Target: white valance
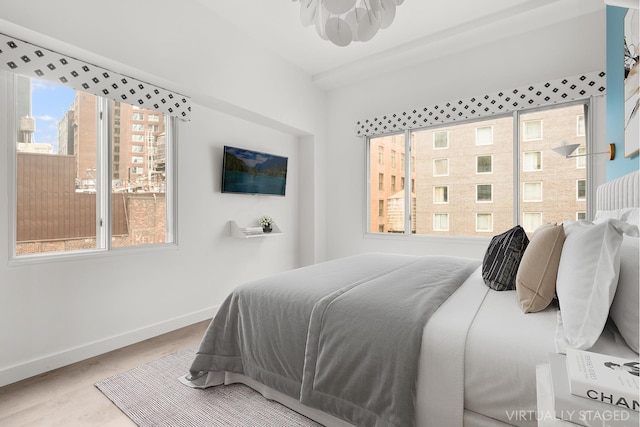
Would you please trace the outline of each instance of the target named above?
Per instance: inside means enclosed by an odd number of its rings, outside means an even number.
[[[450,123],[464,120],[488,117],[525,109],[551,105],[574,100],[586,99],[592,96],[604,95],[606,91],[606,75],[604,71],[588,73],[530,85],[427,106],[360,120],[356,123],[356,136],[373,136]]]
[[[85,92],[138,106],[143,108],[157,111],[186,120],[190,120],[191,108],[191,103],[188,97],[118,73],[50,50],[0,33],[0,68],[14,73],[57,83]]]

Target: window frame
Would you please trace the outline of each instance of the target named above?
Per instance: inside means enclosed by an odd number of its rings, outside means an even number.
[[[112,173],[114,163],[113,156],[115,132],[113,132],[112,119],[112,100],[95,95],[96,99],[96,206],[96,246],[90,249],[85,249],[17,255],[17,154],[17,143],[8,143],[7,151],[8,224],[9,265],[49,262],[62,259],[85,258],[99,256],[111,256],[125,252],[145,252],[161,250],[178,250],[177,185],[178,162],[177,158],[178,136],[178,119],[165,113],[165,131],[167,143],[165,168],[166,172],[166,226],[165,231],[166,243],[120,247],[112,247],[111,223]],[[18,119],[15,108],[18,88],[17,81],[19,74],[0,70],[0,110],[0,123],[6,120],[5,126],[9,142],[13,140],[17,130]]]
[[[498,119],[506,117],[512,117],[514,122],[512,149],[514,158],[512,175],[514,184],[512,197],[513,209],[513,225],[518,224],[521,220],[520,216],[522,212],[523,180],[521,176],[520,155],[523,141],[522,137],[521,116],[539,111],[582,105],[585,109],[585,145],[589,151],[593,151],[595,134],[594,123],[594,96],[563,102],[515,110],[502,114],[456,121],[451,123],[459,124],[479,122],[490,119]],[[365,235],[398,238],[398,233],[391,236],[370,231],[369,227],[371,222],[369,211],[369,202],[372,190],[369,175],[371,171],[370,164],[371,151],[376,145],[372,145],[371,141],[381,137],[404,134],[405,138],[405,152],[401,154],[404,158],[405,154],[412,153],[413,148],[412,133],[429,130],[434,131],[444,126],[440,124],[435,124],[430,126],[414,127],[401,131],[365,136],[365,168],[367,175],[365,182],[365,192],[367,196],[365,201],[363,231]],[[593,217],[595,205],[595,187],[593,183],[594,175],[601,173],[594,169],[597,165],[592,157],[586,157],[586,180],[587,190],[586,217]],[[468,239],[472,240],[487,238],[482,236],[445,236],[433,234],[416,234],[411,232],[414,226],[413,219],[410,215],[406,215],[404,238],[412,236],[422,238]],[[412,155],[403,169],[406,176],[412,177],[411,173],[415,167]],[[404,186],[405,194],[405,200],[411,200],[413,186]],[[406,202],[405,211],[410,211],[410,204]],[[495,218],[492,214],[492,223]],[[495,169],[492,164],[493,173]]]
[[[476,174],[480,175],[484,175],[493,174],[493,163],[494,165],[493,158],[493,154],[481,154],[475,156],[476,160]],[[491,161],[490,163],[491,167],[491,170],[487,172],[481,172],[478,170],[479,162],[478,164],[480,156],[481,157],[489,157]]]

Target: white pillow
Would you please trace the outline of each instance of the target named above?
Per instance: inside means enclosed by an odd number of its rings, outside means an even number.
[[[620,261],[619,250],[622,241],[621,222],[616,220],[609,220],[598,224],[585,221],[568,222],[564,224],[566,237],[563,247],[557,275],[556,291],[560,306],[561,326],[566,346],[581,349],[590,349],[601,334],[609,314],[609,309],[614,297],[618,281]]]
[[[598,223],[603,222],[609,219],[617,219],[622,221],[627,222],[633,225],[640,226],[639,222],[640,212],[640,208],[635,207],[633,208],[625,208],[612,210],[598,211],[595,216],[594,223]]]
[[[624,235],[620,250],[620,270],[618,284],[615,296],[610,309],[610,315],[628,346],[637,353],[639,352],[640,320],[639,312],[640,284],[640,249],[639,238]]]

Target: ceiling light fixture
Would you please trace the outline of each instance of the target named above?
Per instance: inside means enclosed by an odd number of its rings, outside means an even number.
[[[614,160],[615,156],[615,145],[612,143],[608,144],[608,151],[602,152],[571,155],[581,144],[568,144],[564,141],[561,146],[556,147],[552,149],[555,152],[565,157],[565,158],[569,158],[585,156],[601,154],[608,154],[609,160]]]
[[[293,2],[300,1],[300,15],[301,21],[304,26],[314,25],[320,37],[342,47],[347,46],[353,41],[369,41],[381,29],[389,27],[395,18],[396,7],[402,4],[405,0],[293,0]]]

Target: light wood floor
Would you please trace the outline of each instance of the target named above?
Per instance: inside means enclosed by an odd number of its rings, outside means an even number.
[[[35,426],[39,427],[74,426],[103,426],[107,427],[136,426],[94,386],[95,382],[167,355],[200,342],[209,321],[204,321],[188,327],[163,335],[96,357],[0,388],[0,427]]]

